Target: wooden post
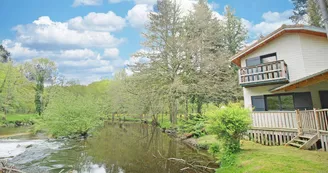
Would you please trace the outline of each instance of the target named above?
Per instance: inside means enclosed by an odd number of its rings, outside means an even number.
[[[285,65],[284,61],[281,61],[281,67],[282,73],[281,74],[283,75],[279,76],[282,78],[287,76],[286,75]]]
[[[316,127],[318,138],[320,133],[319,130],[319,124],[320,124],[319,120],[318,113],[314,107],[314,113],[315,117]]]
[[[303,135],[302,122],[302,118],[301,118],[299,110],[296,110],[296,117],[298,128],[297,126],[298,130],[298,135]]]
[[[240,75],[242,75],[241,71],[242,73],[241,69],[238,70],[239,80],[239,84],[243,83],[242,82],[242,76]]]

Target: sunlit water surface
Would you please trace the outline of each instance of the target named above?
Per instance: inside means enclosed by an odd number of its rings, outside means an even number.
[[[115,123],[112,124],[108,123],[101,129],[91,137],[86,140],[50,140],[43,136],[28,135],[17,137],[14,139],[0,139],[0,158],[4,158],[14,165],[18,168],[28,173],[44,173],[48,172],[52,173],[65,172],[94,173],[177,173],[189,166],[177,161],[168,161],[168,158],[174,158],[183,159],[190,163],[197,161],[204,165],[212,161],[212,158],[202,152],[197,151],[169,137],[161,132],[160,129],[145,124],[135,123],[127,123],[123,124]],[[27,128],[0,128],[0,136],[5,135],[26,132]],[[195,172],[187,169],[183,172]]]

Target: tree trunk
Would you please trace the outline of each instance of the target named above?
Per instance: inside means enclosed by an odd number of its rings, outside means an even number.
[[[188,107],[188,98],[187,96],[185,102],[186,106],[185,104],[186,108],[185,106],[186,111],[185,109],[186,112],[185,113],[185,118],[187,121],[189,116]]]
[[[322,14],[324,24],[326,29],[327,37],[328,39],[328,16],[327,5],[326,0],[318,0],[319,2],[320,9]]]

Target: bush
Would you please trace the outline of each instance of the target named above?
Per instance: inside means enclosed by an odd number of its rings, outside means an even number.
[[[179,123],[179,131],[185,133],[190,133],[194,135],[192,136],[199,137],[204,136],[205,134],[205,125],[206,117],[201,115],[197,115],[193,116],[190,116],[188,120],[181,120]]]
[[[78,94],[70,92],[64,89],[59,89],[56,93],[50,100],[43,114],[42,125],[43,128],[47,129],[48,132],[56,137],[60,136],[79,135],[86,135],[90,130],[98,125],[102,122],[100,114],[98,111],[98,105],[93,97],[87,95],[85,96]]]
[[[230,103],[229,105],[223,106],[219,109],[208,113],[209,120],[208,121],[208,128],[207,126],[208,131],[212,133],[217,135],[220,141],[221,159],[223,163],[229,164],[233,163],[233,157],[234,159],[233,153],[240,151],[240,140],[244,132],[246,132],[250,127],[251,122],[249,117],[250,113],[250,110],[242,108],[240,104]]]

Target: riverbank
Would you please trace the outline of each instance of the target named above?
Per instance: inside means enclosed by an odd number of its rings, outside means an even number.
[[[300,172],[305,173],[322,173],[327,172],[328,152],[315,151],[305,150],[301,150],[297,148],[281,146],[265,146],[249,141],[241,141],[241,152],[236,154],[236,163],[231,166],[219,168],[217,171],[219,173],[228,173],[232,172],[237,173],[243,173],[247,172],[258,173],[269,173],[273,172],[288,173]],[[207,135],[194,140],[197,144],[198,148],[199,146],[208,147],[213,143],[218,142],[214,135]]]
[[[1,117],[5,117],[2,115],[0,115],[0,126],[20,126],[29,125],[33,125],[39,116],[35,114],[13,114],[9,115],[6,115],[5,119]]]

